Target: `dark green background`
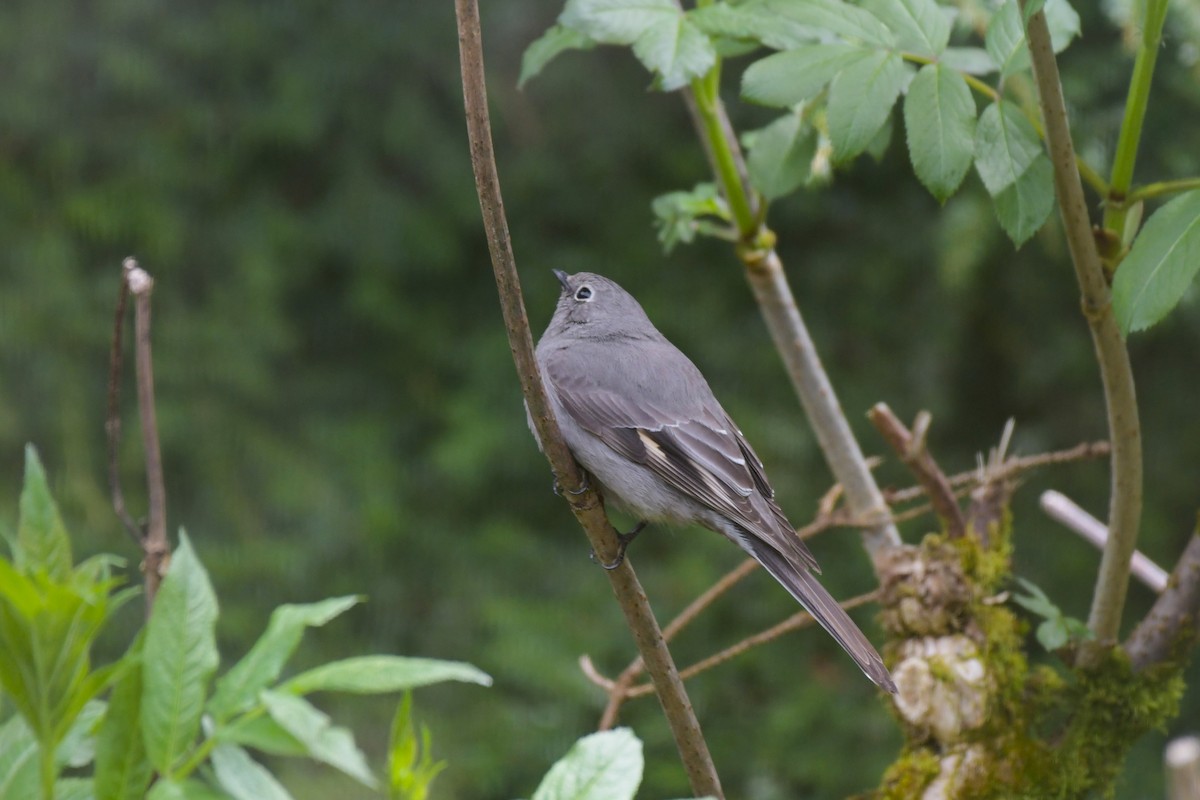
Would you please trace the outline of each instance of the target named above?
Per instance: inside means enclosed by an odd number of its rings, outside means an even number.
[[[107,504],[103,427],[107,351],[121,258],[134,253],[155,277],[154,345],[171,527],[186,526],[221,595],[220,645],[228,664],[246,650],[276,604],[363,592],[370,602],[310,637],[298,659],[304,663],[374,651],[468,660],[495,676],[495,687],[448,686],[419,691],[416,704],[449,768],[436,782],[436,797],[507,798],[531,794],[544,770],[596,722],[604,698],[577,670],[580,653],[615,675],[634,652],[610,593],[528,433],[492,284],[467,153],[450,2],[269,2],[14,1],[0,7],[0,519],[14,521],[23,443],[37,443],[80,550],[135,554]],[[1027,454],[1104,437],[1099,380],[1057,220],[1017,253],[1002,235],[976,176],[942,209],[911,177],[899,129],[883,161],[860,160],[829,188],[781,201],[771,213],[790,278],[852,424],[869,454],[886,451],[862,414],[880,399],[908,419],[921,407],[933,411],[932,448],[948,471],[968,470],[1015,416],[1014,452]],[[647,91],[649,77],[627,53],[611,50],[565,56],[522,93],[515,89],[521,52],[558,14],[554,1],[484,2],[484,33],[500,175],[535,334],[545,326],[557,291],[550,268],[599,271],[620,281],[701,368],[765,460],[786,510],[802,524],[831,481],[728,246],[710,240],[662,256],[648,210],[653,196],[704,180],[705,165],[679,98]],[[695,679],[689,686],[730,797],[831,798],[872,787],[900,741],[882,702],[831,642],[815,632],[785,638]],[[1200,319],[1193,296],[1163,324],[1131,342],[1145,434],[1147,502],[1141,548],[1168,566],[1192,529],[1197,498]],[[1029,476],[1015,503],[1016,567],[1072,615],[1086,617],[1098,554],[1036,510],[1039,490],[1058,487],[1103,517],[1107,472],[1091,462]],[[1100,165],[1113,148],[1131,60],[1111,22],[1085,7],[1084,36],[1061,60],[1081,152]],[[1145,180],[1196,175],[1197,70],[1180,60],[1183,28],[1169,26],[1137,174]],[[709,532],[653,530],[632,554],[660,616],[667,618],[740,558]],[[756,574],[685,633],[675,653],[683,665],[791,614],[790,598]],[[647,743],[646,799],[685,795],[687,786],[655,703],[637,700],[622,717]],[[841,597],[868,590],[872,576],[853,533],[831,533],[814,543],[829,588]],[[320,698],[378,758],[391,714],[385,703]],[[1119,796],[1162,797],[1158,734],[1137,749]],[[137,424],[127,380],[123,472],[132,507],[143,508]],[[279,764],[298,797],[353,796],[353,784]],[[1196,729],[1197,697],[1192,691],[1172,732]],[[771,114],[733,104],[739,127],[757,127]],[[106,646],[122,649],[139,610],[133,608]],[[907,486],[907,474],[890,464],[879,471],[885,485]],[[1132,587],[1129,621],[1148,607],[1148,591]],[[913,542],[933,524],[927,518],[903,529]]]

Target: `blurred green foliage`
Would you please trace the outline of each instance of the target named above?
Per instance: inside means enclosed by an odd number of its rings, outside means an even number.
[[[38,444],[71,527],[107,533],[81,551],[132,550],[107,504],[103,423],[107,351],[121,258],[133,253],[156,278],[154,344],[171,529],[185,522],[223,600],[222,654],[232,662],[250,647],[270,607],[357,592],[370,598],[343,626],[315,634],[311,663],[373,649],[473,662],[497,678],[488,694],[431,688],[419,709],[448,764],[434,797],[512,797],[529,790],[569,743],[593,727],[604,700],[576,669],[581,652],[615,674],[633,654],[618,612],[527,431],[488,266],[464,137],[451,3],[294,0],[289,3],[13,0],[0,9],[0,449],[0,520],[15,520],[23,443]],[[792,283],[854,427],[869,452],[883,453],[862,412],[882,398],[903,415],[933,411],[932,447],[947,470],[969,469],[1015,415],[1015,450],[1027,454],[1104,436],[1099,381],[1057,222],[1015,252],[1002,234],[976,176],[942,209],[915,180],[897,141],[880,161],[863,160],[824,189],[780,202],[772,218]],[[701,368],[767,463],[786,510],[801,524],[830,480],[734,261],[721,242],[703,241],[662,256],[652,223],[651,199],[708,178],[680,99],[646,91],[647,74],[624,52],[570,53],[519,93],[520,54],[558,15],[558,0],[484,3],[484,36],[501,179],[535,333],[546,323],[556,291],[550,268],[600,271],[622,282]],[[693,680],[689,688],[731,797],[836,797],[872,786],[899,741],[886,711],[834,644],[811,634],[786,638]],[[1200,429],[1195,409],[1200,317],[1193,294],[1165,323],[1131,341],[1147,450],[1147,503],[1141,549],[1168,566],[1193,528]],[[1052,484],[1103,516],[1107,477],[1100,463],[1032,475],[1015,503],[1017,564],[1067,616],[1084,617],[1099,555],[1036,511],[1036,492]],[[1130,65],[1119,25],[1082,3],[1084,37],[1061,60],[1081,154],[1103,164],[1115,142]],[[1200,104],[1192,0],[1168,34],[1143,139],[1139,180],[1200,173],[1192,111]],[[639,541],[632,555],[661,617],[669,617],[739,558],[711,533],[659,531]],[[676,651],[684,665],[793,611],[787,595],[755,576],[686,632]],[[686,784],[656,704],[646,699],[628,706],[622,719],[646,742],[645,796],[678,796]],[[868,587],[871,573],[852,534],[830,534],[815,544],[830,590],[843,597]],[[1120,797],[1153,796],[1160,785],[1161,736],[1135,752]],[[131,508],[143,508],[137,424],[127,375],[122,473]],[[368,701],[348,700],[335,716],[356,718],[360,741],[385,746],[389,722]],[[741,130],[764,126],[774,114],[732,104]],[[1142,614],[1151,598],[1134,587],[1127,622]],[[1185,731],[1200,710],[1194,690],[1176,727]],[[884,484],[908,485],[904,471],[885,464]],[[315,781],[291,782],[319,798],[335,790]],[[905,529],[915,539],[932,524],[926,519]]]

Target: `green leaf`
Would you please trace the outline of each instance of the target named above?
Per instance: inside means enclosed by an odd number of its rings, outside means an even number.
[[[813,29],[782,19],[766,7],[764,0],[749,0],[737,5],[721,2],[688,10],[687,14],[696,27],[710,36],[752,41],[777,50],[791,49],[816,40],[820,34]]]
[[[145,800],[229,800],[229,795],[218,791],[199,781],[193,779],[178,781],[168,778],[160,778],[154,785]]]
[[[894,130],[894,123],[892,115],[890,113],[884,123],[872,138],[863,152],[877,162],[881,162],[890,146]]]
[[[816,150],[817,136],[815,131],[806,124],[799,113],[789,112],[754,133],[747,159],[747,167],[751,184],[770,201],[786,195],[803,185],[811,175],[811,162]]]
[[[534,794],[532,800],[632,800],[641,781],[644,766],[641,742],[628,728],[620,728],[586,736],[577,741],[568,753],[551,768]]]
[[[930,64],[923,67],[909,86],[904,105],[904,114],[909,153],[917,177],[939,201],[943,202],[958,189],[973,160],[976,117],[976,107],[969,88],[960,74],[939,64]]]
[[[108,706],[103,701],[91,699],[86,702],[58,747],[56,753],[56,763],[62,766],[77,769],[89,764],[94,760],[96,743],[95,732]]]
[[[1040,155],[1032,165],[1011,185],[993,197],[998,220],[1015,245],[1019,247],[1044,225],[1054,206],[1054,192],[1052,167],[1047,157]]]
[[[190,748],[198,732],[209,682],[219,662],[214,630],[218,612],[216,597],[206,572],[197,557],[186,534],[181,531],[179,546],[173,555],[169,570],[160,587],[146,630],[143,664],[143,695],[141,705],[141,719],[146,750],[151,762],[159,772],[169,776],[177,760]]]
[[[895,36],[898,48],[932,58],[939,56],[948,44],[950,32],[950,18],[934,0],[865,0],[861,7],[872,13],[886,25]]]
[[[208,710],[216,720],[222,720],[251,706],[256,700],[259,692],[277,679],[286,663],[299,644],[306,627],[321,627],[361,601],[359,596],[345,596],[308,604],[286,604],[275,609],[264,633],[245,656],[218,680]]]
[[[1066,49],[1074,38],[1081,34],[1081,23],[1079,15],[1067,0],[1046,0],[1045,11],[1048,26],[1051,36],[1052,48],[1056,54]]]
[[[974,47],[952,47],[946,49],[938,59],[938,63],[947,68],[971,75],[986,75],[998,70],[998,66],[986,50]]]
[[[32,574],[43,569],[53,580],[62,581],[69,576],[72,566],[70,543],[58,510],[49,490],[45,473],[35,448],[31,444],[26,446],[26,459],[24,484],[19,503],[19,521],[14,555],[17,568],[23,572]]]
[[[130,660],[130,665],[113,688],[106,714],[98,733],[96,743],[96,764],[94,774],[96,800],[142,800],[154,772],[146,754],[140,724],[140,710],[143,687],[140,661],[144,637],[139,635],[124,658]]]
[[[385,655],[376,655],[351,658],[329,663],[300,674],[283,684],[282,690],[301,695],[317,691],[335,691],[364,694],[389,693],[449,680],[474,683],[485,686],[491,686],[492,678],[468,663]]]
[[[825,38],[829,33],[851,42],[858,42],[878,48],[892,48],[896,46],[895,36],[877,17],[862,8],[837,0],[765,0],[764,7],[778,16],[782,22],[792,22],[813,30]]]
[[[1116,272],[1113,285],[1113,303],[1119,325],[1124,333],[1142,330],[1156,324],[1176,306],[1200,269],[1200,190],[1193,190],[1173,199],[1151,215]]]
[[[1028,594],[1024,595],[1014,593],[1012,597],[1013,601],[1036,615],[1049,619],[1061,616],[1062,612],[1049,598],[1042,589],[1032,582],[1024,578],[1017,577],[1017,580]]]
[[[370,788],[376,788],[379,784],[367,764],[366,758],[356,745],[352,734],[348,729],[331,725],[329,717],[299,696],[266,690],[262,693],[261,698],[271,718],[303,745],[310,756],[341,771]]]
[[[1028,69],[1030,65],[1030,57],[1025,42],[1025,33],[1017,0],[1007,0],[1004,4],[993,16],[988,26],[985,38],[985,46],[992,59],[999,67],[1002,79],[1017,72]]]
[[[292,757],[305,757],[308,753],[306,746],[285,730],[274,720],[268,716],[245,715],[226,725],[217,727],[213,734],[213,738],[220,742],[237,744],[270,754]]]
[[[1040,140],[1029,122],[1013,104],[1004,102],[990,104],[979,118],[975,134],[975,166],[988,192],[994,197],[1011,185],[1037,160],[1045,157]]]
[[[0,798],[34,798],[40,795],[38,743],[30,727],[20,715],[14,715],[0,726]]]
[[[750,65],[742,76],[742,96],[748,100],[770,106],[789,108],[816,95],[840,72],[852,64],[870,57],[876,52],[859,46],[838,43],[805,45],[795,49],[768,56]]]
[[[1041,645],[1048,651],[1052,652],[1062,647],[1068,643],[1070,637],[1061,617],[1043,621],[1036,630],[1036,637]]]
[[[831,82],[827,111],[828,130],[833,149],[835,162],[841,163],[853,158],[865,149],[885,122],[910,73],[899,55],[884,51],[877,51],[843,69]]]
[[[607,44],[632,45],[634,54],[649,69],[658,75],[661,87],[665,92],[680,88],[695,78],[701,77],[716,64],[716,53],[711,41],[683,12],[672,0],[569,0],[559,20],[561,25],[577,30],[594,41]]]
[[[718,220],[728,226],[732,219],[726,201],[721,197],[713,183],[700,183],[688,192],[672,192],[656,197],[652,204],[659,240],[668,254],[678,242],[691,243],[697,233],[717,236],[721,235],[721,226],[712,220]]]
[[[432,760],[431,737],[428,729],[421,725],[419,733],[412,719],[412,692],[405,692],[393,718],[389,740],[388,754],[389,798],[396,800],[424,800],[434,779],[446,766],[445,762]]]
[[[570,50],[587,50],[595,47],[596,42],[580,31],[557,24],[552,26],[527,47],[522,57],[522,65],[517,88],[522,88],[529,80],[541,73],[547,64],[563,52]]]
[[[94,800],[92,789],[92,781],[88,779],[71,777],[58,780],[55,784],[55,800]]]
[[[234,745],[225,744],[214,748],[211,759],[217,781],[221,788],[236,800],[291,800],[291,796],[271,773],[255,761],[241,748]]]

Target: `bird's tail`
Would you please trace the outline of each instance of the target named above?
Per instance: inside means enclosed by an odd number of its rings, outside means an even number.
[[[896,687],[879,654],[841,606],[807,569],[798,569],[769,543],[754,535],[746,535],[739,543],[791,594],[842,647],[873,682],[888,692],[895,693]]]

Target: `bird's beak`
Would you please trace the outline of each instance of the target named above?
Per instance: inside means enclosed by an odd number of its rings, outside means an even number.
[[[569,275],[563,271],[555,269],[552,272],[560,283],[564,291],[568,291],[570,289],[569,282]]]

